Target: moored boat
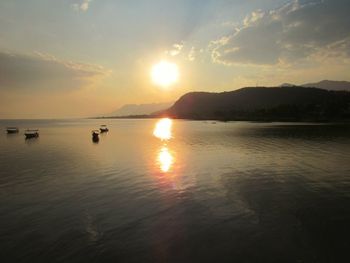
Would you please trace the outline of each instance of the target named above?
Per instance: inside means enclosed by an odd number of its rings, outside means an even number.
[[[92,140],[95,142],[99,141],[99,136],[100,132],[97,130],[93,130],[92,133]]]
[[[16,127],[7,127],[6,129],[8,134],[12,134],[20,132],[18,131],[20,130]]]
[[[101,125],[100,128],[101,133],[108,132],[109,130],[106,125]]]
[[[26,139],[32,138],[36,138],[39,137],[39,130],[37,129],[27,129],[24,134],[25,134]]]

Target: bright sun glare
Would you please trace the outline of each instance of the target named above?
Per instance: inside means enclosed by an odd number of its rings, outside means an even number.
[[[161,118],[156,124],[153,132],[154,136],[164,141],[170,140],[172,137],[172,120],[168,118]],[[165,144],[164,144],[159,153],[158,157],[158,161],[160,165],[160,168],[162,172],[168,172],[170,169],[173,163],[173,157],[168,149]]]
[[[163,87],[167,87],[174,83],[178,80],[179,76],[179,72],[178,67],[175,63],[171,63],[166,61],[160,61],[160,62],[156,64],[152,67],[151,74],[152,79],[154,83],[158,85]]]
[[[163,147],[159,153],[158,158],[159,164],[160,162],[160,167],[163,173],[164,172],[168,172],[170,169],[173,163],[173,158],[171,154],[168,149],[169,148]]]
[[[164,118],[160,120],[159,120],[156,125],[153,133],[155,137],[156,137],[162,140],[168,140],[171,138],[171,134],[172,120],[168,118]]]

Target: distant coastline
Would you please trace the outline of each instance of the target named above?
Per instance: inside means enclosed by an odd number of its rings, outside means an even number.
[[[151,115],[128,115],[126,116],[106,116],[92,117],[87,118],[89,119],[144,119],[159,118],[159,117]]]
[[[119,116],[112,116],[94,117],[98,119],[144,119],[165,117],[169,117],[175,119],[200,120],[234,121],[285,122],[350,122],[350,91],[335,91],[322,89],[297,86],[289,86],[287,87],[248,87],[228,92],[217,93],[201,92],[191,92],[184,95],[175,102],[173,106],[165,110],[150,114]]]
[[[287,122],[304,123],[333,123],[346,124],[350,124],[350,119],[323,120],[321,119],[302,119],[292,118],[288,119],[270,118],[241,118],[233,119],[211,118],[182,118],[169,116],[165,115],[159,116],[152,116],[148,115],[148,116],[141,115],[139,116],[121,116],[99,117],[91,117],[87,119],[126,119],[124,120],[131,119],[129,120],[136,119],[155,119],[164,118],[168,117],[172,119],[194,121],[207,121],[230,122],[259,122],[263,123],[280,122],[284,122],[289,123]]]

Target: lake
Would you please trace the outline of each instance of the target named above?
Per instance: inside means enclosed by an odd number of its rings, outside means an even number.
[[[171,120],[159,123],[158,119],[136,120],[1,120],[0,127],[18,126],[21,133],[7,135],[4,128],[0,136],[0,256],[3,262],[346,262],[350,246],[350,125],[335,124],[222,122]],[[100,124],[106,124],[111,131],[101,135],[98,142],[92,142],[91,130],[99,128]],[[40,138],[25,140],[23,133],[25,128],[39,128]]]

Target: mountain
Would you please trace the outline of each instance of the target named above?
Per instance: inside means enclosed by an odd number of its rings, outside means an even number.
[[[279,86],[281,87],[291,87],[298,86],[290,83],[284,83]]]
[[[322,89],[300,87],[295,86],[291,87],[277,87],[273,88],[259,87],[250,87],[228,92],[217,93],[199,92],[192,92],[184,95],[171,107],[167,110],[163,111],[160,115],[166,115],[174,118],[197,119],[243,120],[255,120],[308,121],[350,120],[350,92],[342,91],[330,91]]]
[[[301,86],[306,87],[313,87],[322,89],[338,91],[343,90],[350,91],[350,82],[346,81],[338,81],[325,80],[315,83],[309,83],[301,85]]]
[[[110,116],[120,116],[141,115],[145,115],[160,111],[168,108],[174,104],[172,103],[154,103],[150,104],[128,104],[123,106],[117,110],[107,115]]]

